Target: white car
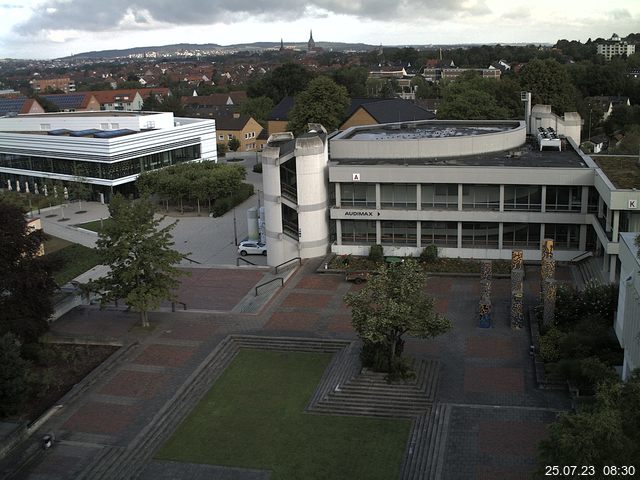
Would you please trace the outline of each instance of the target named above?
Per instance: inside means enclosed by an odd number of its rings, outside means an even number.
[[[245,256],[248,254],[267,255],[267,248],[265,244],[259,242],[253,241],[244,241],[239,244],[238,248],[238,252],[241,256]]]

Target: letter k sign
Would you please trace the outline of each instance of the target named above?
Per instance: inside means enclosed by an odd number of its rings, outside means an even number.
[[[637,200],[628,200],[628,208],[631,209],[636,209],[637,207]]]

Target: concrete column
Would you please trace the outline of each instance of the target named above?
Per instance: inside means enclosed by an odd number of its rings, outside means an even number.
[[[607,273],[609,265],[609,255],[605,253],[603,253],[602,267],[602,271],[603,273]],[[606,246],[603,245],[603,250],[606,251]]]
[[[421,207],[421,184],[418,183],[416,186],[416,199],[417,209],[419,212],[422,208]]]
[[[458,184],[458,211],[462,211],[463,207],[462,208],[463,202],[463,186],[462,184]]]
[[[499,210],[500,212],[504,212],[505,191],[504,185],[500,185],[499,188]]]
[[[380,245],[381,243],[381,221],[377,220],[376,223],[376,244]]]
[[[616,209],[613,213],[612,237],[612,242],[618,242],[619,226],[620,215],[620,211]]]
[[[504,227],[503,226],[503,222],[501,222],[497,225],[499,225],[499,238],[498,249],[501,251],[503,248],[503,231]]]
[[[587,250],[586,249],[587,225],[580,225],[579,236],[579,250],[583,251]]]
[[[543,242],[545,238],[545,225],[544,223],[540,225],[540,240],[538,248],[539,250],[543,244]]]
[[[610,256],[609,281],[611,283],[615,283],[616,279],[617,259],[617,255],[614,254]]]
[[[584,186],[582,187],[581,200],[581,214],[587,214],[588,212],[588,202],[589,188],[588,186]]]
[[[601,196],[599,196],[598,199],[598,211],[597,215],[599,219],[600,218],[603,216],[603,210],[604,202]]]
[[[338,246],[342,246],[342,235],[341,220],[339,219],[337,220],[336,221],[336,242]]]
[[[458,222],[457,229],[458,229],[457,242],[457,247],[458,249],[462,248],[462,222]]]
[[[375,189],[376,193],[376,209],[379,210],[381,209],[381,188],[380,183],[376,183]],[[378,244],[380,243],[379,241]]]
[[[416,226],[417,243],[416,247],[421,248],[421,221],[417,221]]]
[[[341,185],[338,181],[335,184],[335,206],[339,208],[341,207]]]
[[[612,213],[610,208],[607,209],[605,225],[605,230],[606,232],[610,232],[611,231],[612,219]]]
[[[546,212],[546,197],[547,187],[546,185],[542,185],[541,190],[541,212],[544,213]]]

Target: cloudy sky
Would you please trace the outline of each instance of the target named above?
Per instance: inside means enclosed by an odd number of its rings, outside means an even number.
[[[0,58],[55,58],[88,51],[181,43],[215,43],[223,45],[259,41],[273,41],[298,42],[307,40],[312,27],[315,41],[335,41],[390,45],[465,43],[552,43],[561,38],[585,41],[589,37],[610,37],[614,31],[622,36],[640,31],[640,0],[618,0],[609,8],[601,8],[605,3],[601,0],[403,0],[257,0],[0,0]]]

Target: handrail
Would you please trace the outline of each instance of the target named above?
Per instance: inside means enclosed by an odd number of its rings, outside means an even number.
[[[181,305],[183,306],[183,310],[187,311],[187,307],[186,303],[178,301],[172,301],[171,304],[172,308],[172,312],[175,312],[176,310],[175,305],[176,307],[176,303]]]
[[[190,258],[185,255],[184,255],[181,257],[185,260],[192,262],[192,263],[201,264],[201,262],[199,262]]]
[[[586,258],[593,256],[593,252],[591,251],[586,251],[581,253],[569,260],[569,263],[576,263]]]
[[[301,265],[301,257],[295,257],[291,259],[284,262],[280,264],[275,267],[275,274],[279,273],[278,272],[278,268],[279,268],[293,261],[299,260],[299,265]]]
[[[236,260],[236,266],[239,266],[239,261],[241,260],[248,264],[253,265],[255,266],[256,264],[242,257],[237,257]]]
[[[265,286],[273,282],[280,280],[281,284],[281,288],[284,284],[284,280],[282,277],[278,277],[259,285],[255,287],[255,296],[258,296],[258,289],[263,286]]]

